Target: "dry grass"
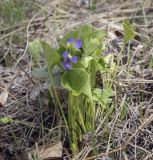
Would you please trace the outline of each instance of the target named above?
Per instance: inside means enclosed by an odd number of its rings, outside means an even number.
[[[26,151],[37,143],[40,145],[60,140],[59,130],[64,135],[65,133],[61,131],[61,124],[57,122],[57,118],[54,114],[55,110],[53,104],[48,99],[46,84],[42,81],[37,81],[32,79],[31,74],[33,63],[27,49],[29,41],[35,38],[40,38],[45,40],[52,45],[57,46],[59,38],[67,32],[83,24],[91,24],[96,28],[105,30],[107,33],[105,54],[111,53],[115,55],[117,60],[123,38],[122,21],[128,19],[132,22],[136,32],[136,38],[131,43],[130,50],[128,46],[125,47],[121,65],[119,66],[117,76],[112,81],[115,93],[111,106],[113,110],[113,114],[107,115],[101,112],[97,112],[97,128],[96,132],[97,140],[97,145],[99,149],[99,159],[106,159],[106,157],[116,160],[130,160],[137,159],[148,160],[153,158],[153,94],[153,69],[148,67],[149,61],[153,57],[152,53],[153,49],[152,43],[153,33],[153,9],[153,0],[141,1],[142,0],[135,1],[127,0],[125,3],[118,0],[110,1],[97,1],[97,10],[94,11],[81,6],[77,6],[72,2],[68,2],[65,0],[54,0],[50,1],[45,0],[41,1],[37,0],[32,4],[37,8],[38,12],[32,11],[30,15],[21,23],[17,23],[12,26],[0,28],[0,87],[8,90],[9,94],[8,100],[6,104],[0,108],[0,117],[7,116],[15,120],[13,123],[5,125],[0,123],[0,153],[1,159],[26,159]],[[83,160],[89,153],[92,148],[85,139],[85,146],[74,159]],[[126,106],[126,114],[123,120],[120,117],[120,112]],[[105,141],[104,132],[106,128],[109,141]],[[66,152],[64,156],[71,160],[70,153]],[[64,106],[65,100],[61,95],[61,100]],[[94,159],[94,157],[90,156],[86,159]],[[131,59],[127,61],[129,53]],[[105,124],[109,124],[107,127]]]

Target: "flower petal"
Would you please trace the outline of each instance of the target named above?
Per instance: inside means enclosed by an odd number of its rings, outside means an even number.
[[[82,43],[81,39],[78,39],[74,41],[74,44],[77,49],[80,49],[82,47]]]
[[[64,51],[62,54],[62,56],[64,59],[65,61],[68,57],[68,51]]]
[[[70,70],[72,67],[71,63],[63,63],[64,69],[66,70]]]
[[[72,63],[76,63],[78,61],[78,57],[76,56],[74,56],[70,59]]]
[[[68,38],[66,43],[69,44],[69,43],[73,43],[74,41],[75,40],[71,37],[72,38]]]

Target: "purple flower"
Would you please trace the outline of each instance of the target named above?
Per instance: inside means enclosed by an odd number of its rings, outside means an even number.
[[[75,40],[76,39],[70,38],[67,39],[67,44],[73,43],[76,48],[78,49],[82,48],[82,42],[80,38]]]
[[[77,56],[73,56],[71,57],[68,52],[69,51],[65,51],[62,53],[63,61],[63,65],[65,70],[70,70],[72,67],[72,63],[76,63],[78,59],[78,57]]]

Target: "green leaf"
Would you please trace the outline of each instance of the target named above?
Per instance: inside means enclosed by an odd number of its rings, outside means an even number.
[[[33,76],[37,78],[48,78],[48,72],[47,68],[34,68],[32,72]]]
[[[60,56],[57,51],[53,48],[50,47],[50,45],[43,41],[41,41],[41,44],[45,55],[46,63],[47,61],[47,66],[49,70],[55,65],[59,63],[60,63]]]
[[[93,58],[90,56],[86,56],[82,59],[82,63],[85,68],[89,68],[88,67],[90,63]]]
[[[96,60],[94,59],[92,59],[90,65],[91,81],[91,84],[93,88],[96,84],[96,75],[98,70],[98,66]]]
[[[90,79],[88,74],[88,79],[85,85],[84,86],[83,91],[82,92],[87,96],[90,98],[91,98],[92,101],[92,95],[91,88],[91,84]]]
[[[51,73],[53,80],[53,85],[57,87],[61,87],[61,77],[62,73],[59,67],[57,66],[55,66],[55,68],[54,66],[51,72]]]
[[[105,33],[102,31],[93,31],[92,33],[85,37],[84,36],[83,43],[84,41],[83,49],[86,55],[92,55],[96,56],[94,55],[99,55],[102,51],[104,48],[104,44],[102,43],[105,36]]]
[[[88,35],[92,33],[93,31],[93,27],[89,25],[83,25],[85,26],[81,26],[78,30],[79,30],[79,37],[83,39],[83,37]]]
[[[102,105],[103,105],[102,100],[101,102],[102,93],[102,89],[98,88],[95,88],[93,91],[93,100],[97,102]]]
[[[81,61],[79,61],[75,64],[73,64],[73,68],[84,68],[83,62],[82,64]]]
[[[106,34],[105,33],[104,31],[100,30],[93,32],[91,35],[92,38],[96,38],[101,41],[103,41],[103,39],[104,39]]]
[[[7,117],[4,117],[0,118],[0,123],[4,124],[11,123],[13,120],[11,118]]]
[[[125,105],[123,105],[122,109],[121,109],[119,117],[121,121],[122,120],[125,118],[125,117],[128,111],[128,107]]]
[[[81,26],[77,29],[73,30],[75,31],[72,31],[64,36],[64,37],[60,42],[61,45],[63,46],[67,45],[66,44],[67,39],[71,37],[75,39],[80,38],[81,38],[82,42],[84,38],[84,37],[88,37],[89,34],[92,33],[93,29],[91,26],[87,25],[82,25],[84,26]]]
[[[39,63],[41,50],[41,45],[39,40],[37,39],[33,40],[35,41],[29,42],[29,44],[28,48],[35,62],[36,61],[38,63]]]
[[[96,88],[95,88],[93,92],[93,100],[97,101],[99,104],[104,105],[105,105],[110,101],[109,97],[113,96],[113,93],[111,88],[104,89]]]
[[[102,56],[100,57],[99,58],[95,60],[95,62],[97,65],[98,70],[100,71],[104,71],[106,67],[106,63],[103,57]]]
[[[83,69],[79,68],[75,68],[70,71],[64,73],[61,79],[61,83],[63,87],[71,91],[72,91],[73,95],[78,96],[83,92],[87,93],[85,92],[90,88],[85,88],[87,87],[86,84],[86,82],[87,84],[89,80],[89,76],[88,73]]]
[[[99,40],[96,38],[92,39],[88,39],[84,41],[84,44],[83,49],[86,55],[93,55],[93,54],[96,50],[97,49],[99,44]]]
[[[102,99],[101,99],[104,104],[106,104],[110,101],[109,97],[113,96],[113,92],[111,88],[106,88],[108,89],[103,89],[102,95]]]
[[[126,43],[134,38],[135,35],[133,30],[132,26],[129,21],[125,21],[123,22],[124,36],[124,42]]]

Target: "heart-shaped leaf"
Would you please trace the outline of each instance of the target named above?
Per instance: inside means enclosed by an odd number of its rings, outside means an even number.
[[[86,92],[85,90],[89,89],[88,90],[90,89],[86,88],[88,89],[85,89],[87,85],[86,84],[90,82],[88,82],[89,80],[89,76],[88,74],[84,69],[80,68],[75,68],[70,71],[64,73],[61,80],[61,83],[63,87],[71,91],[72,91],[73,95],[78,96],[81,94],[79,93]]]

